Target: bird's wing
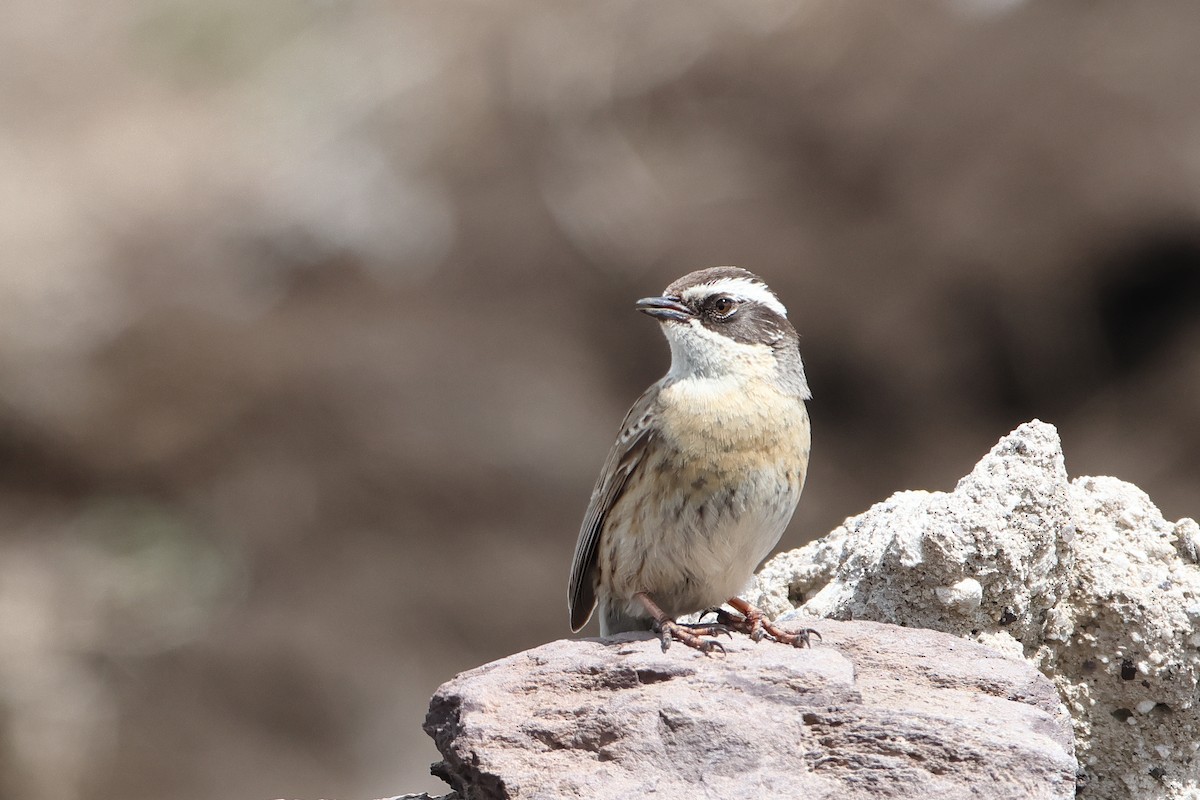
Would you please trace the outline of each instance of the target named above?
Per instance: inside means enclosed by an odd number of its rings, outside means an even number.
[[[609,453],[594,489],[580,531],[574,554],[569,585],[568,602],[572,631],[578,631],[586,624],[596,606],[595,585],[596,555],[602,530],[609,512],[622,494],[630,479],[643,460],[648,444],[653,437],[652,409],[659,392],[659,385],[655,384],[648,389],[631,408],[622,425],[621,432]]]

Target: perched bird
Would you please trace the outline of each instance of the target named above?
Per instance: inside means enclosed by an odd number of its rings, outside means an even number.
[[[737,597],[758,565],[776,545],[797,505],[806,476],[810,447],[810,427],[805,402],[810,396],[795,332],[778,297],[757,275],[737,267],[716,267],[689,273],[668,286],[662,296],[639,299],[635,308],[659,320],[671,350],[669,373],[644,392],[628,413],[595,485],[574,552],[568,595],[571,629],[582,629],[598,604],[601,636],[636,630],[657,630],[665,650],[673,639],[705,652],[723,648],[710,636],[732,629],[798,646],[808,644],[809,630],[789,634],[765,619],[763,612]],[[678,616],[705,610],[717,612],[717,625],[677,623]],[[727,602],[738,614],[718,609]]]

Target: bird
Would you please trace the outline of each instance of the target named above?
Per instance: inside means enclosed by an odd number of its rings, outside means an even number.
[[[661,296],[638,299],[635,308],[659,321],[672,355],[667,374],[648,388],[629,410],[593,489],[574,551],[568,588],[568,607],[572,631],[578,632],[598,608],[601,637],[646,629],[657,633],[664,651],[675,640],[707,654],[725,649],[713,637],[733,630],[799,647],[811,645],[808,628],[792,634],[773,624],[762,611],[738,597],[761,562],[777,544],[797,506],[806,479],[810,450],[810,423],[806,405],[811,396],[799,348],[799,338],[780,299],[758,275],[739,267],[721,266],[693,271],[668,285]],[[679,616],[705,611],[717,614],[715,624],[677,622]]]

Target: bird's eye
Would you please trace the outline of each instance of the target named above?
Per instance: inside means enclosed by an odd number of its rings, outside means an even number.
[[[732,315],[737,309],[737,303],[734,299],[723,295],[716,298],[712,303],[711,308],[715,316],[722,318],[726,318]]]

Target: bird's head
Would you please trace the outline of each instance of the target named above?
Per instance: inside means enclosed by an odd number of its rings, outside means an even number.
[[[637,302],[637,309],[658,319],[671,347],[672,363],[668,377],[676,379],[696,377],[770,380],[805,399],[810,396],[798,347],[798,336],[788,319],[785,306],[761,278],[742,268],[726,266],[705,269],[690,273],[670,284],[661,296],[644,298]]]

